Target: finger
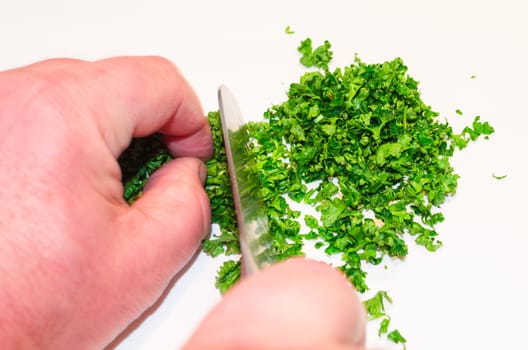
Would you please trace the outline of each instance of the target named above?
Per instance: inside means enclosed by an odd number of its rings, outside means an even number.
[[[171,152],[180,156],[190,156],[206,159],[212,155],[212,139],[207,120],[195,93],[174,65],[166,59],[159,57],[116,57],[93,62],[59,59],[43,61],[28,68],[50,78],[61,90],[62,95],[73,96],[69,104],[70,109],[77,109],[81,106],[89,109],[88,113],[84,111],[65,111],[69,113],[87,114],[94,118],[102,136],[116,158],[128,145],[132,137],[142,137],[158,131],[166,135],[170,145]]]
[[[230,291],[199,327],[186,346],[185,350],[205,349],[363,349],[365,340],[365,326],[366,314],[356,294],[344,276],[339,272],[324,264],[303,259],[294,259],[270,267],[242,281]]]
[[[109,91],[117,91],[122,99],[116,105],[114,99],[105,93],[95,93],[94,102],[105,103],[110,106],[115,105],[115,109],[110,116],[109,123],[106,127],[111,130],[123,130],[132,129],[132,135],[126,135],[128,138],[146,136],[158,130],[169,138],[171,151],[180,156],[194,156],[199,158],[206,159],[212,154],[212,138],[208,123],[199,101],[191,87],[172,63],[165,59],[158,57],[123,57],[103,60],[94,63],[97,69],[102,71],[99,81]],[[121,150],[128,144],[118,143],[120,136],[113,140],[109,140],[110,144],[116,143]],[[183,140],[185,144],[193,146],[180,149],[178,140]],[[98,88],[97,92],[105,91]]]
[[[185,265],[197,250],[202,240],[210,230],[210,211],[209,202],[203,187],[206,171],[204,164],[195,158],[179,158],[170,162],[154,173],[145,187],[143,195],[125,212],[120,220],[121,256],[124,263],[123,270],[129,270],[131,281],[135,286],[143,280],[149,287],[159,291],[168,283],[175,273]]]

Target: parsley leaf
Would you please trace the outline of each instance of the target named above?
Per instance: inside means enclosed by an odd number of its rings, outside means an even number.
[[[331,45],[328,41],[325,41],[324,44],[312,50],[312,40],[308,38],[303,40],[298,48],[298,50],[301,54],[300,62],[307,67],[315,67],[324,69],[328,69],[328,64],[331,60],[333,55],[332,51],[330,51]]]
[[[228,260],[223,264],[218,272],[215,286],[217,287],[222,294],[226,292],[229,288],[231,286],[235,283],[240,279],[240,261]]]
[[[398,330],[394,330],[389,333],[388,332],[387,338],[395,343],[400,343],[404,344],[406,343],[406,339],[402,336]],[[406,349],[405,345],[404,348],[405,349]]]
[[[377,319],[386,316],[385,309],[385,302],[393,303],[391,299],[386,291],[378,291],[374,296],[368,299],[363,302],[366,309],[371,320]]]

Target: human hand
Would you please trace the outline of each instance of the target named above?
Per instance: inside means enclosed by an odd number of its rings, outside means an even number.
[[[101,348],[158,298],[173,276],[188,262],[209,230],[210,222],[209,204],[202,185],[207,172],[201,160],[212,155],[212,141],[209,127],[196,96],[172,64],[162,58],[116,58],[91,63],[72,60],[52,60],[0,73],[0,235],[0,348],[76,349]],[[150,180],[142,197],[130,207],[123,199],[120,171],[116,159],[134,137],[145,136],[156,131],[165,134],[168,147],[179,158],[156,172]]]
[[[209,206],[203,187],[205,168],[199,159],[207,159],[212,153],[210,129],[194,94],[171,63],[159,58],[115,58],[92,63],[70,60],[51,60],[0,74],[0,182],[0,259],[0,348],[79,349],[102,348],[158,298],[176,273],[190,260],[210,226]],[[232,290],[204,322],[186,346],[190,349],[245,347],[249,349],[296,348],[353,349],[351,344],[362,345],[364,330],[364,311],[342,275],[326,266],[302,260],[276,265],[243,281]],[[124,202],[117,158],[133,137],[145,136],[156,131],[164,133],[170,150],[178,158],[157,171],[151,178],[142,197],[131,206]]]

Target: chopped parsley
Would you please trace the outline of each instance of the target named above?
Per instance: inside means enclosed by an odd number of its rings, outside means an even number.
[[[240,261],[231,260],[227,260],[221,267],[218,272],[217,279],[215,285],[221,293],[225,293],[234,283],[240,279],[240,275],[241,271],[240,266]]]
[[[327,40],[324,44],[312,50],[312,40],[308,38],[303,40],[298,48],[298,50],[301,54],[300,62],[307,68],[314,67],[325,69],[328,69],[328,63],[331,61],[333,54],[331,50],[330,51],[331,45]]]
[[[494,131],[494,128],[487,122],[480,122],[480,116],[476,116],[471,126],[467,126],[463,129],[461,134],[453,135],[453,141],[457,148],[461,149],[465,148],[470,141],[476,141],[482,134],[486,140]]]
[[[400,343],[404,344],[404,345],[403,349],[405,350],[406,348],[405,346],[406,340],[400,333],[398,330],[394,330],[387,334],[387,338],[395,343]]]
[[[147,181],[153,172],[167,162],[172,159],[163,143],[161,135],[155,134],[148,137],[135,139],[125,152],[120,156],[119,161],[121,168],[122,176],[122,180],[124,184],[124,197],[127,202],[131,203],[140,196]]]
[[[314,49],[310,38],[302,41],[298,48],[301,63],[316,70],[306,72],[288,88],[286,100],[265,110],[263,121],[246,124],[251,138],[249,151],[254,158],[261,186],[260,193],[265,202],[273,242],[272,251],[281,259],[303,254],[303,244],[309,240],[316,241],[315,246],[330,255],[341,256],[339,266],[359,292],[364,293],[369,290],[365,265],[380,265],[385,257],[401,259],[407,255],[408,247],[404,238],[407,234],[428,251],[436,251],[442,244],[434,227],[445,219],[439,209],[446,199],[455,193],[459,177],[449,162],[456,149],[462,149],[482,135],[486,138],[495,131],[488,122],[482,122],[479,116],[459,134],[421,99],[418,82],[409,75],[401,57],[382,63],[366,63],[355,57],[351,65],[330,71],[329,66],[333,54],[328,40]],[[224,263],[218,272],[216,286],[223,294],[240,278],[239,246],[235,215],[218,111],[208,113],[215,146],[215,157],[207,163],[208,171],[206,189],[211,202],[212,222],[219,226],[219,231],[203,242],[203,251],[213,257],[224,255],[236,258]],[[380,319],[379,334],[397,343],[405,344],[406,340],[397,329],[389,330],[390,318],[385,312],[385,302],[392,302],[387,292],[381,291],[364,302],[371,319]],[[142,186],[152,171],[171,158],[163,151],[140,169],[137,175],[125,184],[125,195],[129,201],[140,195]],[[313,207],[319,215],[303,215],[289,206],[290,200]],[[301,233],[301,221],[309,232]]]
[[[506,178],[507,177],[506,173],[505,175],[498,175],[492,174],[493,178],[498,180],[502,180]]]

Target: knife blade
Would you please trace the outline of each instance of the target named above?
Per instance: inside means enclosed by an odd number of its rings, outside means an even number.
[[[272,249],[272,238],[269,228],[269,223],[264,204],[259,194],[260,185],[254,159],[249,154],[250,139],[246,124],[243,120],[239,106],[234,96],[226,86],[222,85],[218,90],[218,98],[222,130],[226,152],[238,228],[242,258],[242,268],[243,274],[251,274],[272,263],[276,260]]]

